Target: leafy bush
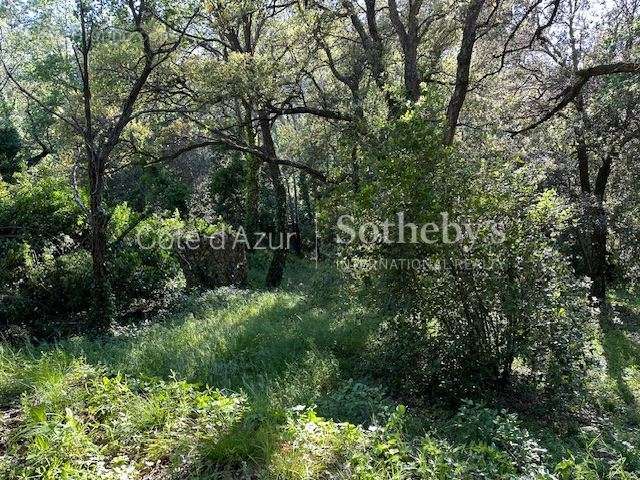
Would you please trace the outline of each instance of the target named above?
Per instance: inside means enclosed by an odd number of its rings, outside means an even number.
[[[379,173],[364,185],[352,204],[355,228],[370,222],[380,225],[403,212],[407,223],[440,225],[442,238],[403,244],[379,238],[347,245],[340,253],[349,271],[373,301],[397,316],[384,325],[372,346],[372,364],[398,388],[415,393],[435,392],[457,398],[478,394],[481,390],[505,386],[510,382],[516,360],[524,374],[546,393],[575,395],[585,369],[584,347],[592,320],[586,302],[588,285],[577,279],[558,247],[558,239],[573,222],[573,211],[551,190],[542,190],[538,184],[544,173],[533,166],[524,166],[518,159],[502,158],[500,152],[470,152],[466,159],[462,153],[442,149],[438,127],[428,119],[428,98],[419,107],[384,128],[374,140],[364,159],[370,169]],[[455,221],[461,228],[450,226]]]
[[[481,445],[488,445],[506,453],[507,457],[521,472],[543,474],[544,470],[543,466],[547,450],[540,447],[537,441],[530,436],[529,432],[521,427],[517,416],[506,412],[506,410],[497,411],[466,400],[452,421],[452,425],[455,435]]]
[[[63,177],[51,170],[44,167],[37,172],[17,174],[14,178],[14,183],[10,184],[0,181],[0,225],[8,231],[4,232],[4,238],[14,238],[27,240],[34,250],[38,251],[48,245],[51,239],[66,235],[76,240],[84,234],[85,224],[81,209],[74,199],[74,194],[67,178]]]
[[[243,225],[245,218],[245,203],[243,193],[243,185],[245,181],[245,162],[241,155],[232,155],[227,164],[213,171],[211,175],[208,187],[209,191],[209,195],[215,214],[229,220],[232,225],[237,226]]]
[[[30,333],[39,338],[51,336],[57,333],[77,331],[83,314],[91,300],[91,259],[87,252],[80,250],[61,255],[56,255],[49,248],[40,255],[25,258],[25,262],[20,269],[12,271],[21,275],[10,287],[9,293],[0,306],[0,312],[9,324],[25,327]],[[24,252],[28,257],[31,252]]]
[[[171,240],[174,234],[183,224],[177,213],[166,217],[156,215],[143,219],[126,204],[120,204],[115,208],[112,216],[111,231],[112,244],[122,237],[122,241],[111,249],[112,255],[110,276],[112,284],[112,289],[118,309],[125,312],[132,309],[151,310],[154,303],[165,301],[170,293],[180,288],[182,284],[179,279],[181,270],[171,247]],[[135,226],[131,232],[125,233]]]
[[[68,181],[43,167],[41,171],[16,174],[14,185],[0,182],[0,226],[4,227],[0,241],[0,324],[19,326],[39,338],[81,331],[91,301],[92,269],[91,259],[87,247],[88,230],[84,213],[76,201]],[[121,204],[112,209],[109,242],[113,246],[110,257],[110,274],[116,307],[120,315],[149,311],[171,297],[166,294],[180,286],[180,269],[171,249],[159,242],[182,225],[179,219],[156,217],[142,218],[126,204]]]
[[[72,322],[74,318],[67,318],[68,312],[80,312],[88,301],[90,281],[90,263],[88,255],[77,247],[85,232],[81,210],[75,202],[67,181],[44,169],[40,174],[21,173],[14,176],[15,184],[0,183],[0,218],[0,224],[5,230],[0,242],[0,284],[4,293],[0,297],[0,322],[6,325],[17,325],[26,327],[37,335],[43,335],[51,332],[47,321],[53,318],[57,322]]]
[[[322,416],[336,420],[348,419],[351,423],[362,424],[366,424],[370,423],[377,418],[383,416],[390,407],[390,403],[386,398],[384,391],[379,387],[372,386],[350,379],[341,383],[341,387],[325,396],[318,401],[317,410]]]

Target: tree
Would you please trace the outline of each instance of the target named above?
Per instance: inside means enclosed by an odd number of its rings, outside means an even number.
[[[633,88],[640,73],[640,63],[634,60],[634,51],[637,47],[637,37],[631,33],[638,20],[640,5],[636,0],[619,2],[603,19],[602,36],[596,38],[588,14],[588,5],[579,0],[573,0],[566,3],[561,13],[563,27],[543,39],[542,50],[551,66],[542,71],[549,75],[541,81],[547,84],[540,87],[545,94],[535,103],[540,116],[512,133],[524,134],[562,115],[573,134],[575,167],[572,172],[578,179],[580,203],[584,219],[578,235],[578,244],[587,273],[592,281],[591,295],[597,304],[605,305],[610,265],[608,259],[608,235],[609,225],[605,194],[610,187],[612,167],[621,160],[621,153],[640,138],[638,115],[638,97]]]
[[[93,298],[92,329],[101,334],[109,328],[112,312],[108,260],[107,230],[110,217],[104,204],[105,183],[107,179],[107,169],[123,140],[123,133],[134,120],[154,111],[149,107],[161,103],[162,93],[149,88],[151,75],[170,58],[181,44],[184,34],[166,35],[158,27],[154,10],[146,0],[109,2],[100,0],[78,0],[71,11],[65,3],[60,17],[39,17],[35,23],[22,25],[25,30],[41,27],[37,22],[44,22],[49,28],[49,32],[69,42],[72,51],[58,50],[56,55],[34,60],[57,61],[60,69],[51,73],[65,76],[68,100],[63,111],[49,109],[37,92],[45,87],[37,78],[31,78],[16,65],[9,65],[2,59],[5,72],[20,92],[66,125],[79,141],[78,147],[82,149],[86,171],[89,204],[86,208],[90,230],[89,249],[91,253],[93,269]],[[120,69],[107,72],[94,62],[94,57],[107,59],[113,47],[120,47],[125,57],[118,65]],[[75,23],[71,28],[67,28],[65,14],[75,18]],[[127,32],[124,39],[112,39],[109,34]],[[135,110],[141,97],[145,99],[146,109]],[[187,18],[183,31],[191,22]]]

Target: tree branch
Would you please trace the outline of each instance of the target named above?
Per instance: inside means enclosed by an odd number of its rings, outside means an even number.
[[[284,108],[280,108],[270,105],[267,108],[271,113],[275,113],[280,115],[299,114],[310,114],[324,118],[333,120],[346,121],[352,121],[353,117],[348,114],[336,111],[319,108],[309,107],[304,106]]]
[[[536,128],[550,119],[555,115],[561,111],[575,99],[580,93],[582,89],[588,82],[591,78],[601,76],[617,74],[640,74],[640,63],[626,62],[618,62],[618,63],[598,65],[576,71],[576,79],[574,83],[563,91],[557,98],[561,98],[560,102],[548,112],[535,122],[528,126],[518,130],[510,130],[507,132],[513,135],[521,134]]]

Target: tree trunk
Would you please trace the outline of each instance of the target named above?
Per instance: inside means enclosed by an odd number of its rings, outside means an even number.
[[[592,225],[591,250],[591,271],[592,285],[591,294],[596,300],[598,304],[606,306],[607,274],[607,242],[608,218],[604,203],[605,194],[613,163],[613,160],[617,153],[613,151],[606,155],[598,171],[594,186],[595,202],[591,215]]]
[[[276,214],[274,220],[274,230],[272,234],[274,238],[271,243],[272,249],[272,258],[267,275],[266,282],[267,288],[276,288],[281,284],[284,272],[286,262],[287,246],[287,227],[286,192],[279,165],[273,161],[268,161],[268,171],[274,190],[276,206]],[[261,111],[259,115],[259,120],[261,132],[263,139],[263,147],[267,155],[272,159],[276,158],[275,146],[271,132],[271,127],[269,118],[267,112]]]
[[[421,81],[418,69],[418,45],[417,32],[411,32],[410,28],[410,33],[407,38],[406,44],[403,46],[404,54],[404,81],[408,99],[415,103],[420,98],[420,83]]]
[[[591,187],[590,170],[590,157],[585,138],[584,130],[587,122],[583,99],[580,94],[576,99],[575,105],[579,115],[579,122],[575,125],[574,130],[576,137],[576,148],[581,195],[582,218],[581,223],[577,233],[578,249],[582,251],[583,262],[584,262],[583,270],[577,273],[591,275],[592,273],[592,256],[591,233],[593,230],[593,221],[592,217],[594,200]]]
[[[418,16],[422,4],[422,0],[418,0],[409,3],[406,28],[400,16],[396,0],[389,0],[388,4],[390,20],[398,36],[403,52],[403,66],[404,70],[403,74],[406,93],[407,98],[415,103],[420,97],[420,84],[421,80],[418,68],[419,21]]]
[[[385,87],[387,83],[384,60],[384,50],[383,41],[378,29],[377,22],[377,15],[379,10],[376,4],[376,0],[365,0],[366,28],[358,12],[356,12],[350,0],[343,0],[342,5],[346,8],[352,23],[360,38],[361,43],[368,62],[371,68],[371,72],[374,82],[384,98],[389,110],[389,116],[392,118],[396,117],[400,111],[399,106],[390,91]]]
[[[444,144],[448,146],[453,144],[460,114],[466,98],[469,88],[470,70],[474,47],[475,46],[479,15],[486,0],[473,0],[469,6],[465,19],[461,44],[457,59],[457,66],[455,87],[447,109],[447,117],[446,128],[444,138]]]
[[[275,238],[273,244],[272,258],[267,275],[266,284],[268,288],[277,288],[282,282],[286,260],[287,246],[287,240],[286,201],[286,193],[281,174],[279,165],[273,163],[269,163],[269,172],[275,193],[276,209],[276,215],[274,224],[275,228],[273,233]]]
[[[108,219],[102,204],[103,182],[103,160],[89,152],[90,192],[90,224],[91,230],[90,237],[91,243],[90,247],[92,260],[92,290],[93,302],[91,314],[91,329],[98,334],[106,333],[109,329],[113,314],[110,283],[108,275],[107,260],[107,227]]]
[[[602,305],[606,304],[607,277],[607,231],[608,227],[607,214],[601,201],[593,208],[592,219],[591,254],[591,270],[590,274],[592,279],[591,296],[595,299],[598,304]]]

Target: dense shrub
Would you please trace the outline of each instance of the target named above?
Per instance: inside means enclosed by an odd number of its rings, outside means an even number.
[[[77,241],[82,236],[85,226],[81,209],[74,199],[74,194],[67,178],[50,169],[43,167],[36,172],[28,173],[20,173],[15,176],[13,184],[0,182],[0,226],[6,229],[4,238],[27,240],[34,249],[39,250],[45,247],[51,240],[64,234]]]
[[[617,281],[619,285],[625,285],[635,292],[640,291],[640,243],[636,240],[640,235],[640,206],[635,202],[625,197],[612,216],[611,235],[613,239],[609,243],[609,268],[611,280]]]
[[[242,156],[238,155],[232,155],[227,164],[213,171],[211,174],[208,187],[210,200],[216,215],[222,216],[235,226],[243,225],[245,221],[245,203],[243,194],[244,190],[243,186],[245,181],[245,162]]]
[[[23,328],[38,337],[43,337],[81,331],[91,300],[91,259],[87,249],[87,230],[85,216],[76,199],[67,179],[43,168],[43,171],[17,174],[14,185],[0,182],[0,226],[4,227],[0,241],[0,324],[6,327],[11,325]],[[161,244],[160,238],[180,227],[180,221],[173,217],[165,218],[158,216],[143,218],[124,203],[111,210],[109,242],[112,246],[110,258],[110,275],[115,306],[121,315],[147,312],[167,300],[166,293],[180,286],[180,269],[171,249]]]
[[[20,173],[15,176],[13,184],[0,183],[0,225],[4,230],[0,239],[0,282],[3,294],[0,298],[0,324],[26,326],[41,335],[45,329],[49,318],[68,322],[67,314],[85,305],[88,297],[90,262],[85,252],[78,251],[77,246],[83,236],[84,226],[80,209],[75,202],[67,180],[44,170],[39,174]]]
[[[25,250],[22,265],[10,273],[14,276],[14,282],[6,284],[7,294],[0,305],[0,314],[5,325],[13,325],[25,328],[36,337],[45,337],[59,332],[79,331],[83,316],[91,300],[91,260],[87,251],[79,250],[57,256],[52,250],[48,249],[37,255],[33,255],[33,251]]]
[[[432,242],[400,243],[380,238],[353,242],[342,249],[343,264],[374,301],[385,299],[381,306],[396,314],[395,319],[386,323],[372,344],[372,363],[398,388],[416,393],[437,392],[456,397],[472,395],[484,388],[504,386],[511,380],[514,365],[546,393],[576,392],[585,364],[584,347],[591,321],[586,299],[587,285],[578,280],[557,246],[557,239],[573,221],[573,211],[552,191],[538,187],[542,172],[515,159],[503,158],[500,152],[455,152],[441,148],[437,126],[427,119],[425,105],[382,130],[363,159],[378,173],[363,186],[353,205],[356,228],[371,221],[381,226],[386,219],[397,222],[396,214],[403,211],[406,221],[421,226],[432,222],[440,227],[439,237],[431,236]],[[455,222],[461,227],[458,231],[450,225]]]
[[[162,301],[164,296],[181,286],[180,269],[169,241],[174,233],[182,224],[177,213],[172,216],[155,215],[147,218],[140,218],[140,214],[136,213],[126,204],[121,204],[114,209],[112,217],[111,232],[113,248],[111,250],[112,256],[110,277],[112,281],[112,289],[116,304],[122,312],[135,308],[139,312],[150,309],[154,303]],[[132,225],[136,226],[127,234]],[[121,239],[117,246],[113,243]]]

